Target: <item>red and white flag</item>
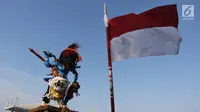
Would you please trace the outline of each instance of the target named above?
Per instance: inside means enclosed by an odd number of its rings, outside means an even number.
[[[112,62],[117,61],[118,61],[129,58],[140,57],[150,56],[167,55],[177,55],[179,52],[180,42],[181,44],[182,39],[179,34],[178,29],[178,16],[177,9],[176,5],[165,5],[167,6],[162,6],[151,9],[140,14],[135,14],[133,13],[121,16],[116,17],[109,20],[108,20],[106,12],[104,16],[105,25],[107,29],[107,36],[110,47],[111,54],[111,58]]]

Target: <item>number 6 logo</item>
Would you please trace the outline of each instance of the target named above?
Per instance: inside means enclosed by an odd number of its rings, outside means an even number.
[[[186,8],[184,12],[185,17],[186,16],[190,15],[191,11],[191,9],[189,9],[193,6],[190,6]]]
[[[182,5],[182,17],[194,17],[194,5]]]

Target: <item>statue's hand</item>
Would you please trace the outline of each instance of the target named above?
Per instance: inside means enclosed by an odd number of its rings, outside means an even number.
[[[43,51],[43,52],[45,55],[45,57],[50,58],[48,57],[53,57],[54,56],[51,52],[47,51]]]
[[[77,91],[75,94],[77,97],[80,96],[80,95]]]

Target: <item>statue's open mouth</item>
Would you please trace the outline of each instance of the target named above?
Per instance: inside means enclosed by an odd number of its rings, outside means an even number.
[[[63,88],[62,87],[65,85],[59,81],[54,85],[57,87]]]

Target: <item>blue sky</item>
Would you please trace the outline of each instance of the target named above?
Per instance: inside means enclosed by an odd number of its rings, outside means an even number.
[[[122,111],[153,112],[196,112],[200,111],[200,78],[199,43],[200,39],[198,34],[200,15],[199,9],[200,3],[198,0],[151,0],[147,1],[131,0],[116,0],[94,1],[90,0],[84,1],[72,1],[62,0],[58,1],[48,0],[36,0],[32,1],[22,0],[18,1],[14,0],[0,0],[0,62],[0,67],[1,73],[0,81],[1,97],[0,108],[3,108],[4,104],[8,100],[12,99],[19,95],[21,103],[35,103],[40,102],[40,99],[46,89],[46,84],[42,79],[44,75],[50,72],[39,59],[29,52],[27,48],[31,47],[41,54],[43,50],[47,50],[51,51],[57,55],[72,42],[77,41],[83,46],[79,50],[84,60],[79,64],[83,67],[79,71],[80,75],[79,79],[81,86],[80,92],[81,96],[72,100],[69,104],[71,108],[77,109],[83,112],[110,112],[109,86],[105,30],[103,20],[103,4],[107,2],[108,14],[110,18],[133,12],[139,13],[157,6],[178,3],[178,11],[180,20],[179,25],[179,31],[183,39],[181,46],[179,55],[173,56],[161,56],[155,57],[135,58],[113,63],[114,84],[116,109],[118,112]],[[195,5],[195,17],[193,21],[185,21],[181,20],[181,5],[190,4]],[[68,75],[72,78],[71,74]]]

